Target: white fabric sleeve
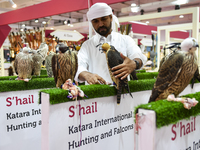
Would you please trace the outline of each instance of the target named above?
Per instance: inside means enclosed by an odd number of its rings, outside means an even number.
[[[126,41],[127,45],[126,43],[127,49],[126,47],[127,51],[127,55],[132,61],[135,57],[136,58],[142,59],[141,60],[143,64],[143,67],[147,60],[147,57],[144,55],[139,47],[140,46],[137,46],[134,40],[129,36],[127,36]]]
[[[85,81],[83,81],[78,79],[79,74],[84,71],[88,71],[88,67],[89,61],[88,63],[89,58],[87,50],[87,46],[84,42],[83,45],[82,45],[80,50],[79,51],[77,56],[78,58],[78,69],[76,74],[74,80],[81,83]]]

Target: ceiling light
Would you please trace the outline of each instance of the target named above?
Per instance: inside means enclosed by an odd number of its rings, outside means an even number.
[[[35,23],[38,23],[39,21],[39,19],[35,19]]]
[[[70,23],[70,27],[73,27],[72,23],[71,25]]]
[[[16,8],[18,6],[12,1],[14,0],[8,0],[11,4],[13,8]]]
[[[149,24],[149,21],[146,21],[146,24]]]
[[[172,3],[175,3],[173,4],[180,5],[188,3],[188,0],[178,0]]]
[[[138,6],[134,3],[132,3],[131,6],[133,7]]]
[[[67,23],[66,19],[63,23],[63,24],[67,24]]]
[[[55,28],[50,28],[52,30]]]
[[[184,16],[182,15],[180,15],[179,18],[184,18]]]
[[[22,32],[25,30],[21,29],[19,30]]]
[[[131,7],[131,11],[134,12],[138,12],[140,9],[141,8],[137,6],[135,7]]]
[[[22,24],[22,27],[25,27],[25,24]]]
[[[42,24],[46,24],[46,21],[43,21]]]

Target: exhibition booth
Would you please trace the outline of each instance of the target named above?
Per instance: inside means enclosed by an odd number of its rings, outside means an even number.
[[[200,148],[200,130],[199,126],[200,122],[200,103],[188,110],[185,109],[182,103],[172,102],[164,100],[148,103],[158,72],[154,72],[148,73],[145,70],[137,72],[138,80],[132,80],[128,82],[133,99],[129,94],[125,93],[121,94],[121,103],[117,104],[117,93],[115,87],[110,85],[81,85],[79,86],[85,95],[83,98],[78,97],[74,100],[68,98],[70,92],[56,87],[54,78],[48,77],[46,72],[38,77],[34,77],[28,82],[16,80],[17,76],[0,77],[0,100],[1,98],[0,111],[1,115],[0,120],[0,133],[1,137],[0,144],[0,149],[5,150],[17,149],[24,150],[86,150],[84,149],[107,150],[113,149],[120,150],[148,150],[191,149],[196,150]],[[155,50],[157,59],[157,68],[159,68],[161,58],[160,51],[162,45],[169,44],[172,38],[184,39],[175,35],[181,34],[180,29],[188,30],[192,30],[192,36],[199,41],[199,30],[200,26],[199,21],[199,7],[182,9],[164,12],[147,14],[138,16],[118,17],[120,23],[139,20],[164,17],[183,14],[192,14],[193,19],[192,23],[186,24],[163,26],[159,26],[152,29],[148,26],[148,35],[151,35],[152,30],[156,30],[156,37],[157,37]],[[7,24],[14,22],[62,13],[68,8],[71,11],[76,10],[79,6],[82,10],[87,8],[87,4],[83,2],[74,1],[75,6],[73,8],[61,6],[67,3],[63,0],[60,5],[54,0],[45,3],[49,6],[53,5],[62,7],[51,12],[42,12],[42,8],[39,13],[33,14],[33,16],[23,15],[11,21],[8,18],[0,23],[0,30],[4,36],[0,36],[0,63],[1,75],[4,75],[3,49],[2,45],[10,30]],[[190,83],[180,95],[181,96],[195,98],[199,103],[200,99],[200,83],[197,81],[192,89]],[[44,4],[36,5],[20,10],[16,10],[17,14],[23,12],[27,13],[31,10],[41,8]],[[131,25],[139,28],[132,29],[133,34],[144,26],[135,25]],[[11,15],[15,12],[8,12],[10,13],[0,15],[0,19]],[[161,31],[165,29],[165,36],[164,41],[161,41]],[[198,64],[200,67],[200,52],[197,50]],[[147,34],[142,31],[141,34]],[[91,25],[89,30],[91,31]]]

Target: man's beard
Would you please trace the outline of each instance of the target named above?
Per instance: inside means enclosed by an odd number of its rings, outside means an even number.
[[[110,31],[111,29],[111,22],[109,27],[103,26],[101,28],[100,26],[96,32],[99,34],[103,36],[107,35]],[[103,30],[101,32],[101,29],[105,29]]]

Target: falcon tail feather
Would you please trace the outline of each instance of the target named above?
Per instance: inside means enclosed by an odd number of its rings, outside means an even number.
[[[121,98],[122,86],[120,83],[119,88],[117,91],[117,104],[120,104]]]
[[[123,86],[130,95],[132,97],[133,99],[133,97],[130,91],[128,83],[125,83],[124,86]]]

